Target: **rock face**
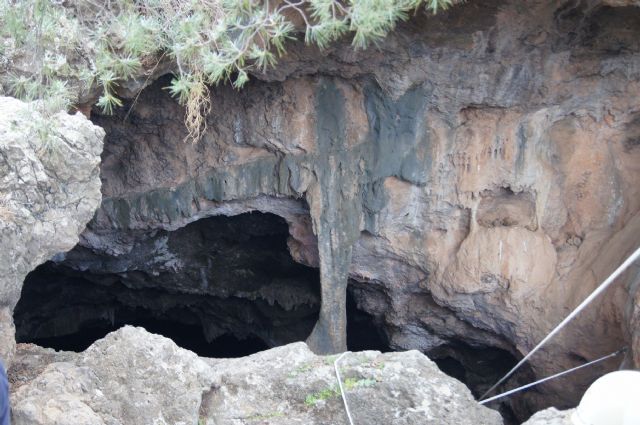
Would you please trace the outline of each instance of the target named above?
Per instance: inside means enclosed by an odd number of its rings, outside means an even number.
[[[554,408],[551,408],[538,412],[529,419],[522,425],[572,425],[571,417],[575,409],[571,409],[563,411],[560,411]]]
[[[202,392],[211,386],[213,375],[209,365],[190,351],[179,348],[169,339],[148,333],[140,328],[125,327],[93,345],[81,355],[76,355],[73,361],[50,363],[42,373],[27,384],[14,389],[12,404],[13,421],[17,424],[76,424],[80,425],[121,424],[192,424],[197,422],[198,411]]]
[[[320,317],[308,341],[317,352],[335,352],[345,349],[347,285],[360,308],[370,313],[392,349],[444,350],[452,354],[462,342],[472,349],[498,348],[517,358],[527,352],[634,249],[640,223],[640,144],[640,12],[629,2],[556,2],[539,0],[522,5],[517,1],[472,1],[435,17],[418,17],[400,28],[374,51],[354,52],[348,45],[337,45],[322,53],[295,44],[280,67],[239,93],[225,86],[213,90],[213,109],[203,141],[185,145],[181,109],[161,88],[168,84],[163,80],[143,92],[135,104],[114,118],[94,115],[94,121],[108,131],[102,168],[104,202],[80,242],[96,261],[74,261],[71,253],[63,266],[93,273],[109,273],[101,264],[123,264],[136,243],[152,240],[156,231],[173,231],[208,216],[260,211],[281,215],[289,224],[289,247],[296,260],[321,269]],[[634,361],[638,367],[637,274],[629,272],[531,362],[531,372],[540,377],[616,350],[635,341]],[[551,403],[569,407],[594,377],[619,365],[614,361],[572,377],[573,392],[564,391],[564,383],[551,384],[523,397],[530,411]],[[117,280],[130,271],[151,278],[167,257],[163,247],[144,264],[116,273]],[[302,206],[295,215],[285,206],[292,202]],[[169,252],[180,260],[186,252]]]
[[[302,342],[266,351],[247,358],[221,361],[215,367],[216,382],[223,383],[205,396],[201,409],[207,418],[206,424],[234,425],[258,423],[281,424],[340,424],[346,422],[346,415],[336,379],[334,363],[338,356],[321,357],[312,354]],[[346,354],[338,364],[349,407],[355,423],[370,424],[501,424],[502,420],[497,412],[478,405],[464,385],[440,372],[434,363],[417,351],[381,354],[373,351]]]
[[[125,327],[97,342],[86,351],[69,359],[65,353],[58,353],[62,360],[48,364],[40,374],[23,385],[16,384],[12,395],[13,417],[15,425],[56,424],[60,425],[175,424],[231,425],[236,424],[340,424],[346,420],[344,408],[338,392],[332,357],[315,356],[303,343],[287,345],[238,360],[206,360],[178,347],[169,339],[148,333],[142,328]],[[497,412],[478,405],[464,385],[440,372],[434,363],[417,351],[385,354],[371,352],[351,353],[339,364],[352,414],[359,424],[391,423],[408,424],[501,424],[502,420]],[[35,351],[18,359],[16,368],[20,361],[38,356]],[[57,359],[46,352],[38,354],[50,362]],[[14,374],[18,381],[20,372]]]
[[[41,116],[33,106],[11,98],[1,97],[0,102],[0,245],[2,252],[0,259],[0,360],[10,363],[15,344],[12,312],[20,296],[23,281],[28,272],[57,253],[69,250],[77,243],[79,235],[93,215],[101,200],[99,172],[100,156],[104,131],[79,114],[69,115],[62,113],[46,118]]]
[[[433,17],[420,16],[403,25],[376,49],[360,52],[343,43],[321,52],[295,44],[280,66],[239,93],[226,86],[212,89],[213,110],[202,142],[184,144],[183,110],[162,89],[169,82],[162,78],[114,117],[92,116],[107,132],[102,165],[103,203],[74,251],[58,258],[60,267],[107,277],[102,281],[156,283],[161,290],[201,295],[219,288],[214,267],[192,260],[193,252],[157,243],[159,237],[217,215],[232,216],[254,210],[279,215],[288,223],[288,247],[295,261],[320,269],[319,318],[307,341],[313,350],[326,353],[345,350],[347,288],[361,310],[369,313],[391,349],[413,349],[450,356],[473,372],[483,367],[471,354],[474,350],[500,350],[516,359],[528,351],[636,248],[640,223],[640,10],[631,2],[533,0],[529,2],[477,0]],[[639,276],[633,268],[531,361],[531,375],[545,376],[630,345],[633,352],[626,362],[640,366]],[[571,377],[571,392],[561,380],[512,399],[512,406],[525,413],[553,404],[559,407],[573,406],[593,378],[620,365],[614,360]],[[15,304],[26,266],[6,298]],[[274,291],[273,301],[286,303],[289,293]]]

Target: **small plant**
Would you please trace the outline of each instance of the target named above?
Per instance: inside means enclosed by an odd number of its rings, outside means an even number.
[[[331,388],[326,388],[318,392],[311,394],[307,395],[305,399],[305,405],[310,406],[315,406],[318,402],[326,400],[340,395],[340,390],[336,387],[329,387]]]
[[[305,405],[310,407],[314,406],[321,401],[327,400],[336,397],[340,397],[340,388],[337,386],[330,386],[332,387],[325,388],[318,392],[307,395],[305,399]],[[378,382],[373,379],[363,379],[347,378],[343,383],[343,387],[345,391],[350,391],[359,388],[369,387],[374,385]]]
[[[313,363],[306,363],[299,366],[294,370],[290,372],[288,376],[291,378],[298,376],[300,374],[308,372],[312,370],[313,368]]]
[[[335,361],[338,357],[338,355],[332,355],[328,356],[325,356],[323,360],[325,364],[329,366],[333,366],[335,362]]]
[[[347,390],[351,390],[357,388],[363,388],[372,386],[378,382],[374,379],[361,379],[347,378],[344,383],[344,389]]]

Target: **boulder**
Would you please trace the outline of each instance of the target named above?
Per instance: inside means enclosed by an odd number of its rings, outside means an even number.
[[[247,424],[344,424],[347,420],[334,369],[335,356],[317,356],[303,343],[290,344],[238,359],[205,359],[179,347],[169,339],[148,333],[144,329],[126,326],[97,341],[82,354],[56,353],[31,346],[20,346],[30,354],[16,357],[22,361],[39,356],[43,362],[49,362],[35,378],[21,380],[19,375],[30,373],[27,367],[14,369],[12,375],[14,386],[12,397],[13,420],[16,425],[98,425],[137,424],[141,425],[178,424],[220,425]],[[347,353],[340,362],[339,367],[347,401],[356,424],[372,424],[503,424],[499,414],[478,404],[464,384],[442,373],[433,362],[417,351],[382,354],[374,351]]]
[[[6,363],[10,363],[15,344],[12,312],[20,296],[23,280],[31,270],[57,253],[69,250],[78,242],[78,237],[101,202],[99,167],[104,131],[93,124],[80,114],[70,115],[62,112],[51,116],[44,116],[35,104],[28,104],[12,98],[0,97],[0,249],[2,253],[0,257],[0,358]]]
[[[529,418],[523,425],[573,425],[573,422],[571,421],[571,417],[575,409],[563,410],[559,410],[553,407],[538,412]]]

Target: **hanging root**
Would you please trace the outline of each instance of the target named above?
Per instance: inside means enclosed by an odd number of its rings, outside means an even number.
[[[210,92],[207,86],[201,78],[198,78],[191,88],[189,94],[185,107],[185,123],[188,133],[184,140],[185,142],[189,140],[195,143],[199,141],[207,130],[207,122],[206,118],[209,114],[211,110],[211,105]]]

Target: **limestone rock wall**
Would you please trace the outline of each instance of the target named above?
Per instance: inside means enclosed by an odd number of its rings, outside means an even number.
[[[438,16],[418,16],[400,27],[375,49],[355,51],[344,42],[322,52],[293,43],[279,67],[237,92],[226,86],[212,90],[213,109],[203,141],[184,144],[183,110],[162,89],[168,81],[162,78],[114,117],[93,116],[94,123],[107,130],[101,169],[103,204],[80,239],[81,248],[117,263],[131,253],[135,242],[131,235],[175,230],[204,217],[260,211],[281,215],[289,224],[289,248],[295,260],[321,269],[321,315],[308,341],[317,352],[335,352],[345,349],[345,303],[348,284],[360,308],[374,316],[393,349],[431,350],[463,341],[473,347],[498,347],[519,356],[527,352],[636,247],[640,223],[640,11],[634,2],[480,0],[466,3]],[[0,246],[11,249],[0,261],[0,356],[10,360],[14,342],[11,317],[25,274],[57,252],[69,250],[100,201],[98,162],[103,132],[78,116],[58,115],[45,145],[38,142],[35,114],[19,117],[26,105],[3,99],[0,142]],[[629,364],[640,366],[638,315],[638,276],[636,267],[585,312],[545,350],[531,360],[533,373],[544,376],[630,344]],[[594,376],[619,365],[614,361],[574,377],[571,392],[560,382],[527,395],[528,406],[571,405]],[[178,259],[187,253],[162,251],[146,265],[150,271],[171,256]],[[87,265],[67,259],[65,266],[81,268]],[[99,260],[89,270],[101,273]]]
[[[359,305],[377,318],[393,348],[429,350],[462,339],[474,346],[498,346],[518,356],[527,352],[635,248],[640,206],[640,150],[637,143],[640,132],[640,12],[635,6],[594,2],[558,2],[537,0],[524,5],[518,1],[472,1],[435,17],[417,17],[397,30],[377,48],[359,53],[342,44],[323,52],[295,45],[279,67],[239,93],[225,86],[212,90],[213,109],[204,139],[196,144],[183,143],[182,110],[166,95],[164,79],[142,93],[126,119],[93,116],[108,132],[102,168],[104,202],[81,244],[105,255],[125,255],[121,234],[133,229],[174,229],[208,215],[254,210],[280,213],[264,199],[301,198],[308,204],[310,220],[292,220],[290,245],[296,259],[321,268],[322,304],[320,319],[308,342],[316,351],[333,352],[345,349],[345,291],[350,278]],[[531,362],[536,375],[546,375],[620,348],[637,335],[632,289],[637,278],[631,271]],[[540,397],[570,405],[592,377],[618,365],[611,362],[575,378],[575,394],[563,391],[562,385],[546,387]],[[544,404],[533,392],[528,402]]]
[[[57,253],[69,250],[78,242],[78,236],[92,217],[101,200],[99,173],[100,156],[104,131],[79,114],[69,115],[62,113],[46,118],[40,115],[34,107],[12,98],[2,97],[0,101],[0,246],[2,250],[0,257],[0,358],[6,363],[10,363],[15,346],[12,312],[20,296],[23,281],[28,272]]]

